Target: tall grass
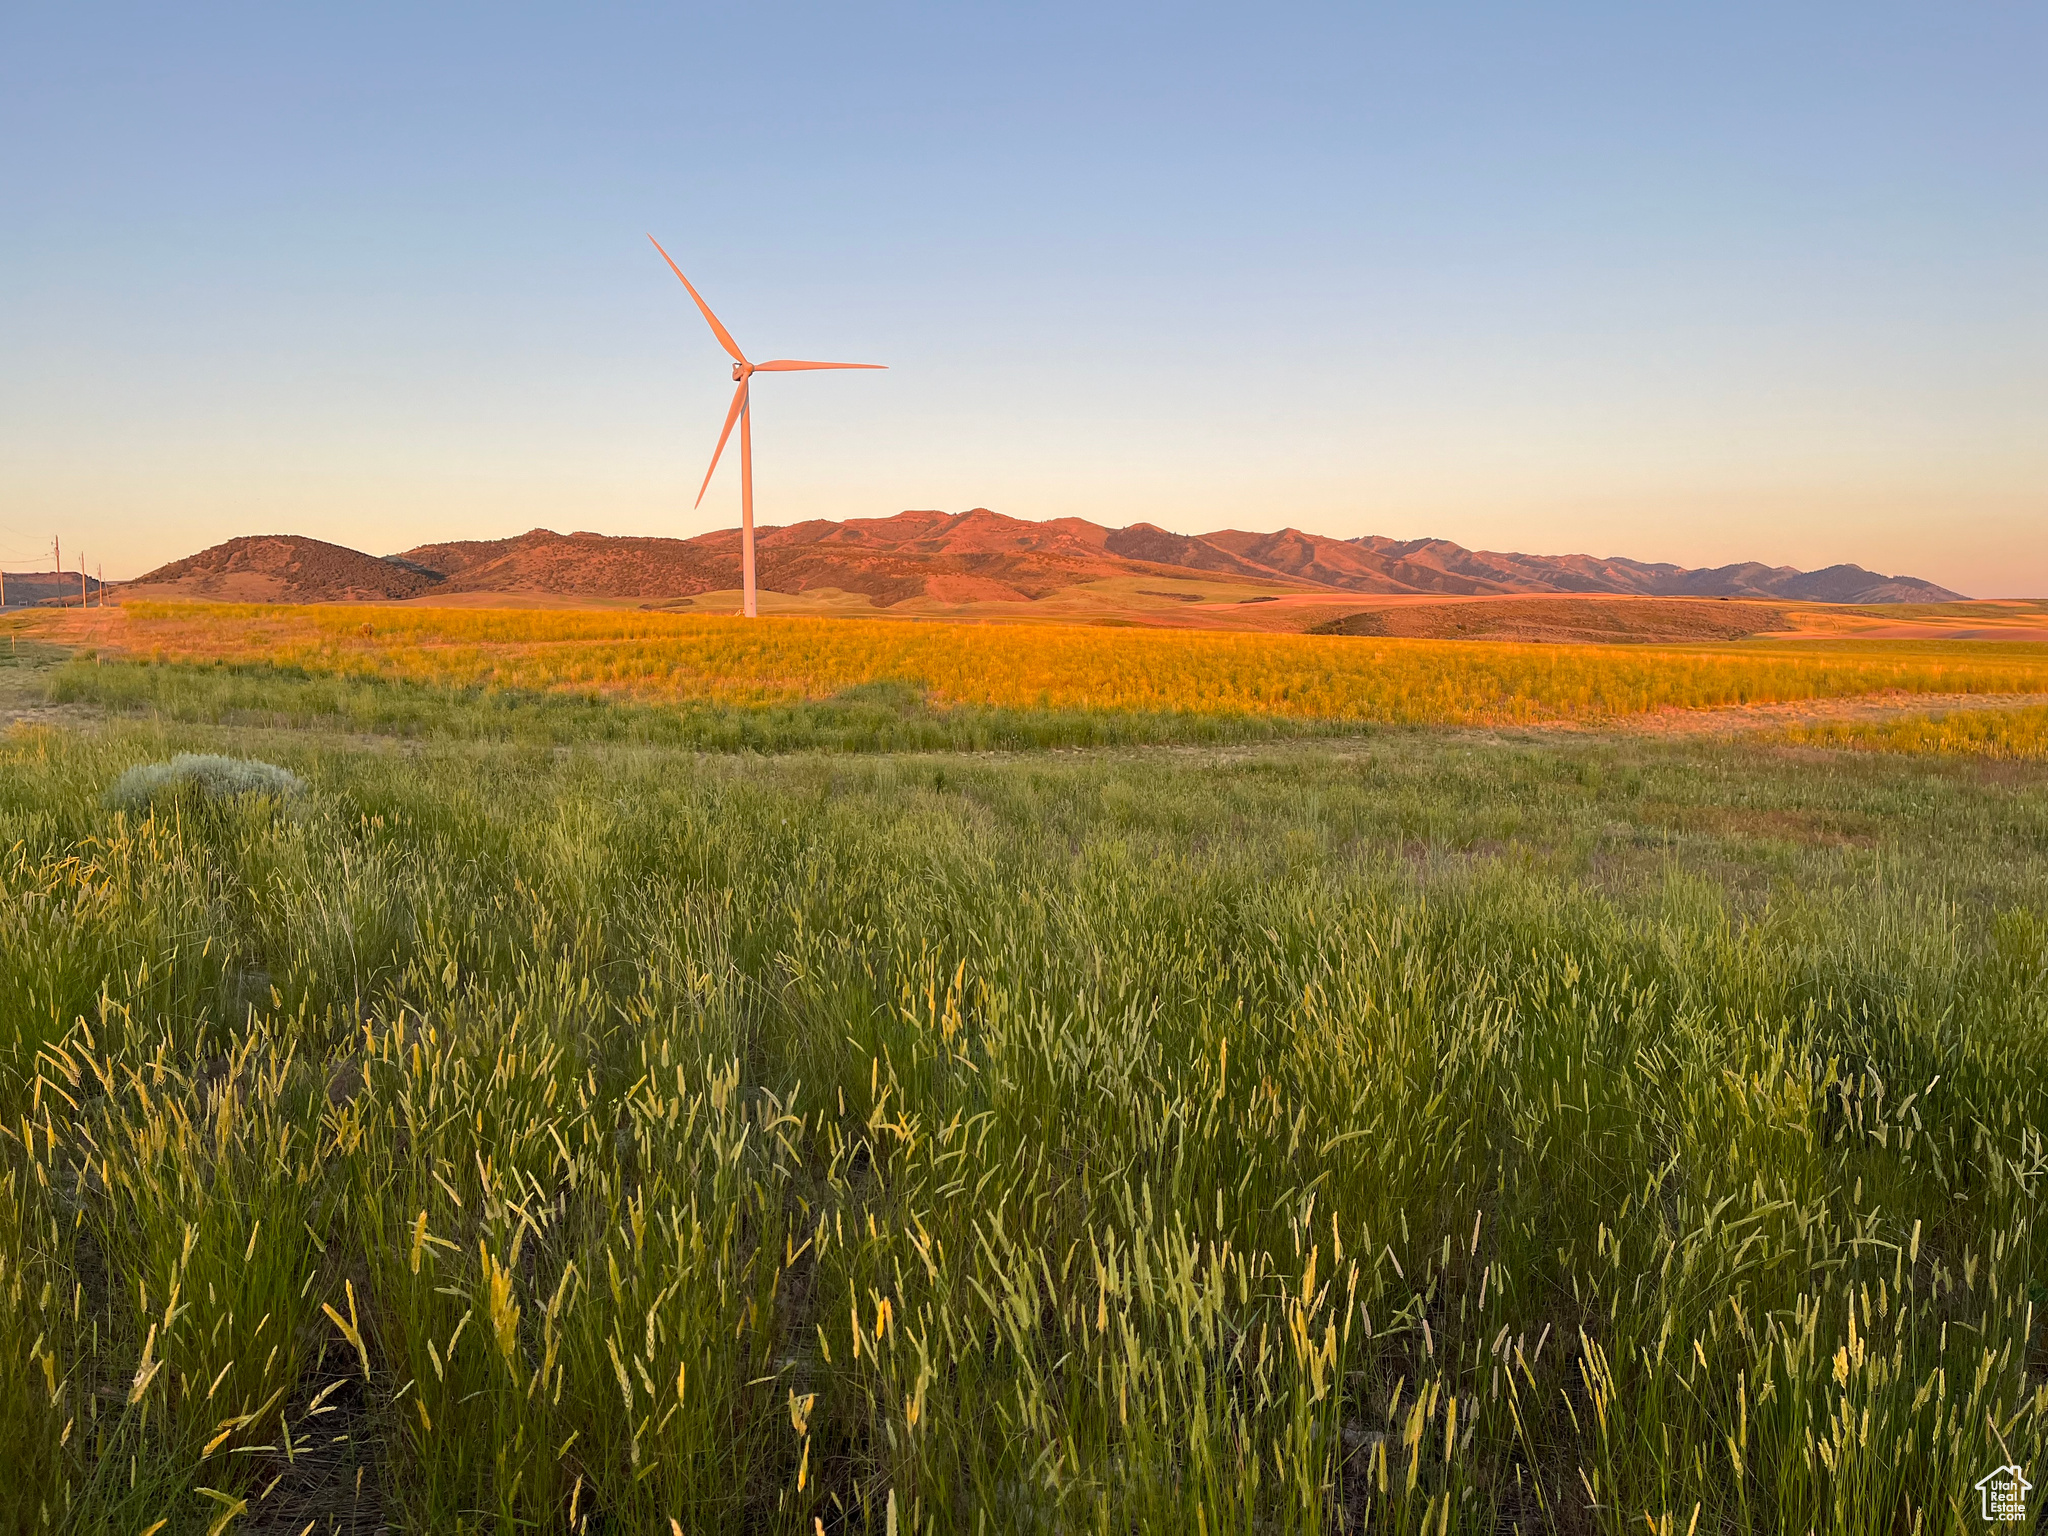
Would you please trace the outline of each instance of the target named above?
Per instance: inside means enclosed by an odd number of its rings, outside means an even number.
[[[293,815],[126,816],[98,797],[132,763],[219,738],[111,730],[92,740],[32,733],[0,748],[0,1430],[10,1448],[0,1518],[11,1529],[176,1531],[380,1521],[415,1530],[729,1531],[1933,1530],[1974,1520],[1973,1480],[2005,1460],[2037,1467],[2047,1404],[2034,1345],[2048,968],[2043,785],[1991,785],[1874,758],[1828,774],[1717,746],[1489,747],[1458,737],[1214,762],[798,758],[773,761],[467,747],[395,753],[270,744],[311,786]],[[1875,836],[1805,840],[1662,830],[1683,798],[1792,818],[1860,814]]]
[[[1919,755],[1978,757],[2025,761],[2048,761],[2048,706],[2010,710],[1958,710],[1886,721],[1837,722],[1787,728],[1773,734],[1776,739],[1794,744]]]
[[[562,744],[627,743],[723,752],[844,752],[1036,750],[1145,744],[1214,744],[1355,733],[1356,723],[1283,716],[965,706],[937,707],[919,690],[898,682],[854,685],[828,698],[755,705],[691,700],[667,705],[610,700],[594,693],[451,684],[315,672],[265,663],[108,662],[77,659],[50,669],[45,687],[52,702],[93,704],[113,712],[171,721],[289,729],[340,730],[401,737]]]
[[[134,604],[119,610],[108,638],[133,657],[170,661],[263,662],[320,674],[405,680],[455,687],[591,693],[648,701],[760,706],[822,699],[874,682],[903,684],[943,705],[1002,709],[1280,717],[1484,725],[1895,691],[1996,693],[2048,690],[2048,645],[1835,641],[1798,644],[1615,648],[1044,626],[993,626],[812,619],[739,620],[678,615],[351,607],[222,607]]]

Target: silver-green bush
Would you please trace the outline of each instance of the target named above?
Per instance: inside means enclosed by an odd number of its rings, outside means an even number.
[[[255,797],[287,802],[305,793],[305,782],[291,771],[263,761],[212,754],[180,753],[169,761],[136,765],[125,772],[106,790],[105,803],[111,808],[139,813],[163,801],[183,798],[208,804]]]

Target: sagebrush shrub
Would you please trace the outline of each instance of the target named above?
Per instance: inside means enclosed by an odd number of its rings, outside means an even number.
[[[263,761],[212,754],[181,753],[167,762],[140,764],[125,771],[107,790],[104,802],[112,809],[142,812],[157,804],[178,799],[214,804],[259,797],[286,803],[305,793],[306,783],[291,771]]]

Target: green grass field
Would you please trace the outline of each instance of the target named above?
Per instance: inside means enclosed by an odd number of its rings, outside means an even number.
[[[501,741],[556,745],[633,744],[719,752],[850,752],[1035,750],[1151,744],[1224,743],[1352,734],[1356,724],[1303,717],[1157,712],[1022,709],[969,705],[935,709],[920,689],[893,679],[856,685],[821,700],[754,706],[699,700],[662,706],[581,693],[469,686],[321,672],[268,664],[164,664],[72,659],[48,669],[51,699],[155,720],[333,731],[417,739]]]
[[[2032,1204],[2048,1162],[2048,768],[2033,762],[1726,743],[1409,729],[1300,741],[1010,717],[984,739],[896,694],[725,720],[723,739],[650,709],[73,664],[57,688],[77,709],[143,702],[160,716],[18,730],[0,742],[0,1529],[94,1532],[451,1531],[723,1532],[1936,1531],[1978,1526],[1973,1482],[2001,1462],[2042,1465],[2048,1261]],[[225,751],[282,764],[309,786],[289,800],[107,807],[121,772],[183,751]],[[974,754],[958,747],[1094,744],[1095,751]]]

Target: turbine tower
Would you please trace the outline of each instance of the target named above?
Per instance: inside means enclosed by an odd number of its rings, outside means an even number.
[[[855,364],[785,359],[749,363],[732,337],[674,261],[651,235],[647,236],[686,289],[720,344],[734,361],[732,376],[737,385],[723,428],[695,505],[700,505],[736,420],[740,425],[742,535],[743,612],[746,617],[757,617],[750,416],[750,379],[754,373],[830,369],[884,369],[886,365]]]

